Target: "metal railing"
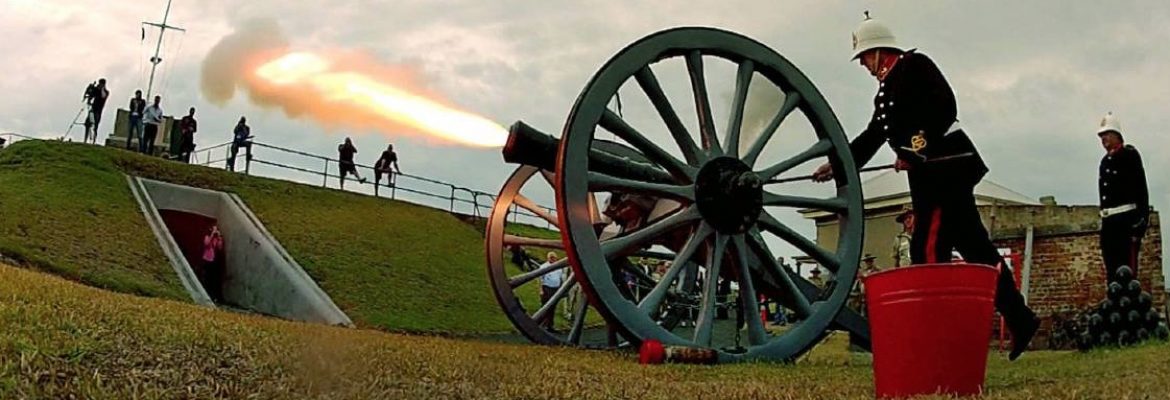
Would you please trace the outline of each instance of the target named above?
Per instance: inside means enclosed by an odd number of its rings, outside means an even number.
[[[12,132],[8,132],[4,133],[0,133],[0,148],[2,148],[12,144],[13,143],[22,140],[35,140],[40,138],[33,137],[20,134]]]
[[[231,141],[192,151],[191,163],[211,167],[220,167],[231,170],[242,170],[243,174],[253,175],[253,164],[261,165],[313,176],[319,179],[321,187],[329,187],[330,180],[340,183],[340,160],[307,152],[255,141],[249,141],[235,147]],[[422,176],[385,171],[386,180],[374,180],[372,193],[352,190],[348,191],[399,200],[481,218],[488,217],[496,199],[494,194],[481,191]],[[552,223],[526,209],[513,205],[510,215],[512,222],[553,228]],[[374,167],[355,163],[355,167],[364,172],[375,173]],[[539,206],[551,215],[555,215],[555,208]],[[284,178],[265,174],[260,176],[278,179]],[[353,184],[358,182],[349,177],[345,178]],[[294,161],[276,160],[293,157]]]

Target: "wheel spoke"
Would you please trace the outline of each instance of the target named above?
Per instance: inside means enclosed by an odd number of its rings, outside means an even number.
[[[767,341],[768,335],[759,316],[759,306],[757,294],[754,285],[749,264],[748,250],[744,235],[735,235],[732,243],[736,250],[737,262],[739,266],[739,286],[740,298],[748,328],[748,336],[750,345],[760,345]]]
[[[688,163],[693,166],[697,166],[706,159],[702,152],[695,143],[662,89],[656,77],[649,66],[645,66],[634,75],[636,80],[663,120],[679,147]]]
[[[699,318],[694,333],[694,342],[702,346],[710,347],[715,319],[717,289],[720,269],[729,237],[722,234],[716,234],[713,247],[708,258],[707,272],[704,282],[702,301]]]
[[[801,317],[806,317],[811,314],[811,303],[800,289],[793,278],[793,273],[783,266],[779,264],[762,239],[758,237],[758,230],[753,230],[752,235],[748,236],[749,243],[761,260],[766,271],[777,277],[785,290],[792,295],[794,311]]]
[[[837,213],[845,213],[848,208],[848,201],[842,197],[836,197],[827,199],[785,195],[763,192],[763,206],[778,206],[804,208],[809,208]]]
[[[547,248],[563,249],[563,242],[558,239],[544,239],[534,238],[505,234],[503,240],[504,246],[509,246],[514,245]]]
[[[629,179],[616,177],[599,172],[589,171],[588,176],[588,186],[590,191],[597,192],[604,191],[630,193],[672,198],[690,202],[694,202],[694,187],[690,185],[675,185],[645,182]]]
[[[602,243],[602,251],[608,259],[628,250],[633,247],[645,244],[671,230],[700,219],[696,206],[690,205],[664,218],[658,220],[645,227],[611,239]]]
[[[589,193],[587,199],[588,205],[590,209],[590,215],[591,223],[596,224],[602,220],[601,215],[601,211],[598,204],[597,200],[593,193]]]
[[[578,302],[576,305],[570,330],[567,339],[571,344],[579,345],[584,328],[586,314],[588,307],[588,301],[583,296],[583,294],[578,294]]]
[[[534,202],[523,195],[516,195],[513,200],[513,203],[518,205],[554,225],[558,224],[557,218],[549,213]]]
[[[727,135],[724,142],[726,148],[727,154],[733,157],[738,157],[739,153],[739,146],[743,121],[744,108],[752,76],[754,72],[754,63],[750,60],[745,60],[739,66],[736,77],[736,87],[733,99],[732,106],[727,127]]]
[[[779,221],[765,211],[761,213],[758,222],[763,229],[779,237],[811,257],[816,261],[827,268],[832,272],[835,273],[839,270],[841,263],[838,257],[834,254],[822,248],[807,238],[797,233],[790,228]]]
[[[534,314],[532,316],[532,320],[540,321],[551,312],[555,314],[555,306],[560,300],[564,298],[567,294],[577,283],[571,274],[563,281],[562,284],[546,303],[542,304],[541,308]]]
[[[759,172],[759,175],[762,180],[769,180],[787,171],[815,158],[827,155],[832,148],[832,143],[827,139],[822,139],[809,148],[793,157],[785,160]]]
[[[566,257],[551,264],[510,278],[509,283],[513,289],[514,288],[518,287],[534,279],[551,272],[556,272],[568,266],[568,258]]]
[[[774,117],[761,133],[744,156],[742,160],[750,166],[753,166],[766,145],[778,129],[781,124],[786,118],[801,102],[801,95],[797,92],[786,92],[784,102]]]
[[[682,248],[675,256],[670,267],[661,279],[650,292],[646,295],[638,306],[641,311],[651,314],[658,309],[672,284],[682,270],[689,262],[699,247],[711,234],[714,230],[706,223],[700,223],[698,228],[687,240]]]
[[[556,178],[555,173],[543,169],[539,171],[541,175],[548,184],[555,190],[556,186]]]
[[[698,116],[703,147],[709,152],[711,157],[721,156],[723,152],[718,141],[714,125],[710,103],[705,80],[704,67],[701,52],[693,51],[685,57],[691,83]]]
[[[684,163],[655,144],[631,126],[619,116],[606,108],[600,121],[600,126],[621,138],[640,151],[650,160],[668,171],[675,179],[687,183],[692,182],[693,176],[697,173],[697,169]]]

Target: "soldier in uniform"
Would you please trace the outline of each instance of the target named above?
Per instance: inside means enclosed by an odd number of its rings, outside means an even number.
[[[912,208],[906,207],[896,218],[896,222],[902,226],[902,231],[895,236],[893,247],[893,267],[897,268],[911,265],[912,261],[910,251],[912,239],[912,235],[914,231],[914,216]]]
[[[857,168],[863,167],[886,142],[898,156],[894,169],[907,171],[916,224],[911,241],[911,257],[914,264],[951,262],[952,249],[956,249],[969,262],[1000,267],[1001,272],[998,279],[995,306],[1004,318],[1013,338],[1013,344],[1009,359],[1014,360],[1026,350],[1040,323],[1016,287],[1012,273],[992,243],[975,205],[974,188],[988,170],[970,138],[958,125],[956,98],[946,79],[931,59],[913,49],[904,49],[898,46],[891,30],[867,15],[853,36],[854,57],[879,81],[878,91],[873,101],[874,110],[867,128],[852,141],[851,148]],[[817,181],[827,181],[833,177],[831,164],[825,163],[814,174]]]
[[[1102,120],[1097,133],[1106,152],[1100,163],[1099,176],[1099,185],[1101,216],[1100,245],[1106,273],[1107,283],[1116,281],[1116,271],[1123,265],[1129,266],[1136,275],[1138,268],[1138,254],[1141,242],[1149,223],[1149,203],[1147,183],[1142,161],[1139,152],[1131,145],[1125,144],[1118,119],[1109,112]]]

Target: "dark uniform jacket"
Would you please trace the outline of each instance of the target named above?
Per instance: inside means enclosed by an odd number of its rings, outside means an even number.
[[[1131,145],[1125,145],[1122,149],[1102,157],[1099,170],[1099,183],[1100,205],[1102,209],[1115,207],[1133,203],[1139,208],[1135,211],[1128,212],[1140,217],[1148,216],[1149,204],[1147,182],[1141,158],[1137,150]]]
[[[927,56],[911,50],[899,55],[900,59],[879,85],[878,92],[873,100],[874,112],[866,129],[852,141],[851,148],[857,167],[864,166],[885,142],[897,153],[898,157],[911,165],[910,181],[940,181],[975,184],[989,171],[972,143],[963,130],[951,130],[957,119],[957,107],[954,93],[939,69]]]

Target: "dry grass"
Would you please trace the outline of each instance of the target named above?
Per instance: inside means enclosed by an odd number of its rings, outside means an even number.
[[[477,342],[318,326],[222,312],[173,301],[135,297],[91,288],[32,271],[0,265],[0,398],[393,398],[504,398],[763,399],[868,398],[872,396],[871,377],[866,357],[844,353],[841,340],[831,341],[798,365],[641,366],[628,354]],[[1093,352],[1088,354],[1047,352],[1031,354],[1019,363],[1008,363],[995,355],[988,376],[988,398],[1170,398],[1170,346],[1159,344],[1130,350]]]

